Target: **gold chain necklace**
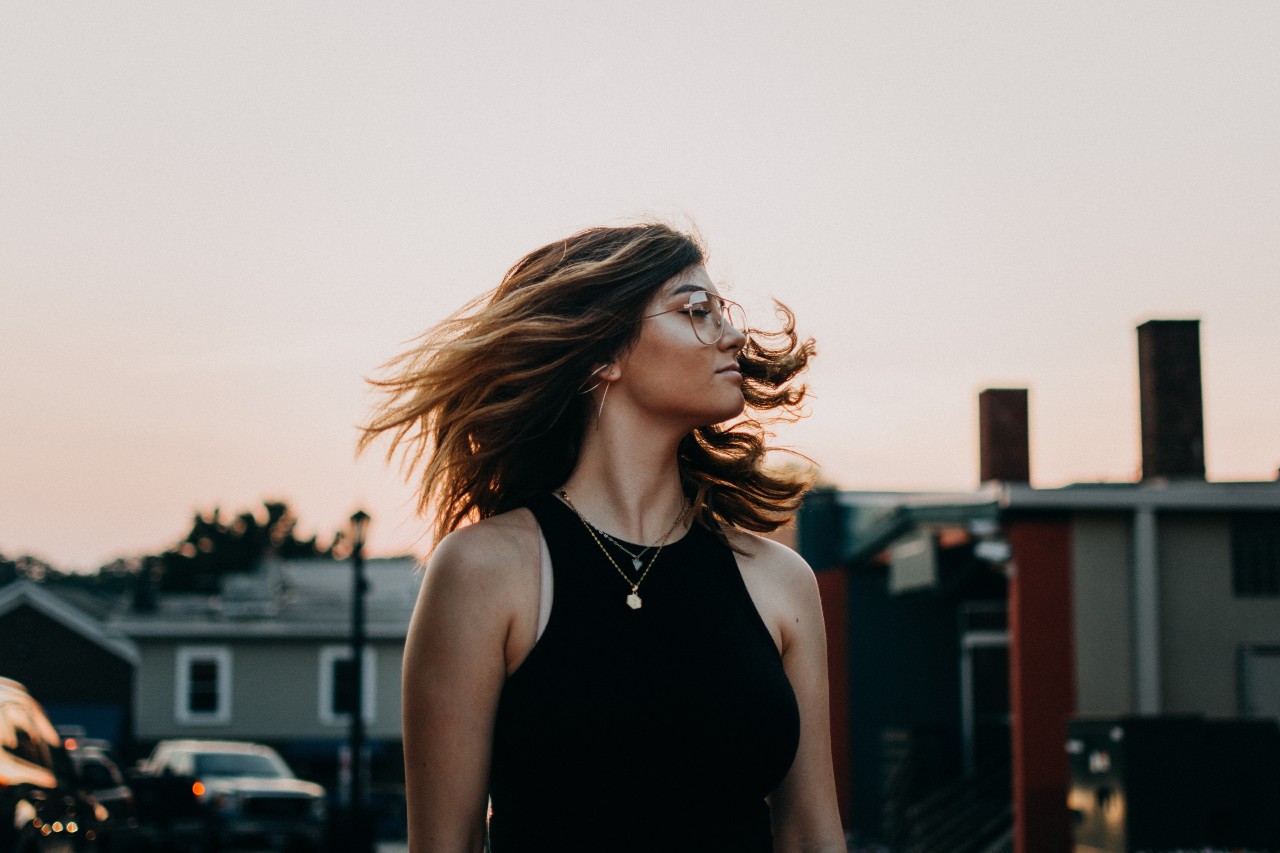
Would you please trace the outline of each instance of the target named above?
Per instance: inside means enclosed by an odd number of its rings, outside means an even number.
[[[597,545],[630,588],[625,604],[633,610],[642,608],[642,601],[638,593],[639,587],[653,566],[671,534],[687,514],[687,504],[682,505],[682,509],[660,541],[653,555],[639,577],[633,582],[604,545],[597,534],[597,530],[581,513],[571,501],[566,491],[562,488],[556,492],[557,496],[575,513]],[[633,564],[638,570],[640,561],[633,556]],[[603,532],[598,531],[612,542],[613,538]]]
[[[638,552],[633,552],[619,541],[603,530],[598,529],[595,531],[607,541],[626,554],[631,560],[633,568],[638,571],[642,568],[644,555],[651,549],[656,547],[656,543],[643,548]]]

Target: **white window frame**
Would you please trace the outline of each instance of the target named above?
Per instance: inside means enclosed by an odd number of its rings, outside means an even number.
[[[335,645],[321,647],[319,658],[319,674],[318,719],[325,725],[350,725],[350,714],[335,713],[331,703],[334,687],[333,666],[336,661],[350,661],[352,657],[351,645]],[[377,656],[374,648],[367,646],[363,649],[361,699],[363,721],[371,725],[375,719],[376,701],[376,670]]]
[[[231,721],[232,653],[228,646],[179,646],[176,651],[175,704],[175,718],[177,722],[190,725],[211,725],[226,724]],[[190,669],[193,662],[213,661],[217,668],[217,708],[212,712],[192,712],[189,703],[191,683]]]

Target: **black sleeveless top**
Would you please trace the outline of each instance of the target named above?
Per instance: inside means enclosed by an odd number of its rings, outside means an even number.
[[[632,611],[625,602],[630,589],[572,510],[550,494],[530,503],[547,542],[554,572],[553,602],[546,628],[524,662],[506,680],[497,711],[491,772],[490,844],[493,853],[600,851],[721,851],[770,853],[773,845],[765,796],[779,784],[793,761],[799,738],[799,710],[775,644],[749,596],[731,549],[696,523],[686,536],[664,548],[641,586],[642,609]],[[618,565],[630,570],[630,559],[613,549]]]

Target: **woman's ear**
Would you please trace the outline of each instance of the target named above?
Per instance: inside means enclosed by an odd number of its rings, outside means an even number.
[[[579,391],[580,394],[589,394],[603,385],[606,386],[621,377],[621,370],[616,361],[600,363],[592,370],[583,386]]]

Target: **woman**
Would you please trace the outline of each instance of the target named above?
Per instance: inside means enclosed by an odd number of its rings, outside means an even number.
[[[746,531],[772,531],[797,505],[807,483],[797,475],[765,469],[763,423],[739,417],[745,408],[791,414],[805,390],[787,386],[812,355],[812,341],[800,343],[787,309],[782,333],[749,336],[739,308],[716,292],[694,239],[663,224],[588,230],[530,253],[509,271],[498,288],[433,330],[376,382],[388,395],[363,433],[362,447],[384,431],[421,473],[420,510],[434,514],[436,539],[405,645],[403,719],[410,848],[413,853],[483,850],[487,837],[493,851],[844,851],[830,756],[824,634],[815,579],[793,551]]]

